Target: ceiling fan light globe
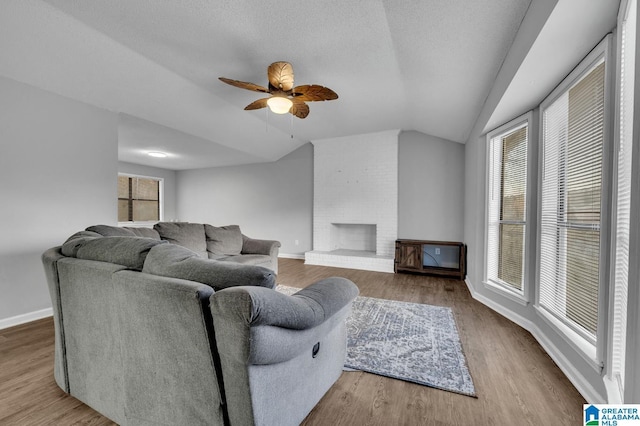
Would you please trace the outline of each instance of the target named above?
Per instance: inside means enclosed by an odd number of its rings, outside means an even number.
[[[267,104],[272,112],[278,114],[284,114],[288,113],[294,103],[290,99],[283,97],[279,96],[275,96],[267,99]]]

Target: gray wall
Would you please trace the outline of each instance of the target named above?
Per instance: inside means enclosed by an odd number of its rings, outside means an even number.
[[[479,290],[483,278],[484,248],[484,236],[485,200],[486,146],[484,136],[474,140],[470,140],[465,145],[465,192],[464,237],[467,248],[467,276],[471,285]]]
[[[118,173],[123,173],[150,177],[161,178],[163,179],[164,187],[164,199],[163,203],[164,207],[164,221],[174,221],[177,219],[176,210],[176,171],[170,170],[120,161],[118,164]]]
[[[177,172],[177,220],[206,223],[219,226],[234,224],[239,225],[244,234],[256,238],[280,240],[282,246],[279,253],[299,255],[312,249],[313,166],[313,147],[309,142],[276,162],[228,167],[210,168]]]
[[[465,146],[460,144],[414,131],[406,131],[399,134],[398,173],[398,237],[403,238],[448,241],[463,241],[464,237],[463,221],[464,213],[465,175]]]
[[[270,163],[180,171],[176,172],[177,187],[176,220],[209,223],[216,225],[238,224],[246,235],[258,238],[276,239],[282,242],[281,254],[300,255],[312,249],[313,199],[313,145],[307,144],[277,161]],[[413,131],[401,133],[399,137],[399,167],[398,234],[400,238],[463,241],[463,221],[465,149],[463,145]]]
[[[273,163],[183,171],[173,171],[117,161],[117,134],[118,120],[116,114],[5,78],[0,78],[0,193],[6,201],[0,212],[0,228],[4,237],[0,243],[0,326],[11,323],[11,318],[50,308],[50,302],[39,255],[48,248],[60,244],[72,233],[96,223],[115,224],[117,215],[117,188],[115,176],[119,172],[161,177],[165,179],[165,220],[179,220],[217,224],[239,224],[248,236],[281,240],[283,254],[300,255],[312,248],[313,174],[313,145],[307,144]],[[455,217],[462,211],[461,189],[463,156],[462,146],[415,132],[403,132],[399,140],[399,178],[402,183],[399,195],[400,231],[403,237],[460,240],[459,227],[462,220]],[[432,187],[425,194],[425,186],[406,183],[446,177],[447,185]],[[435,198],[443,215],[433,215],[426,221],[414,219],[429,209]]]
[[[11,323],[10,318],[51,307],[40,255],[48,248],[61,244],[70,234],[96,223],[115,224],[117,209],[116,195],[117,191],[117,114],[56,95],[0,76],[0,193],[2,200],[0,211],[0,314],[0,325]]]

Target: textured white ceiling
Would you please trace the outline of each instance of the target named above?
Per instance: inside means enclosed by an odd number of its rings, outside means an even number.
[[[308,141],[392,129],[414,130],[457,142],[465,143],[528,8],[530,0],[330,0],[311,2],[295,0],[232,1],[190,0],[174,1],[122,0],[3,0],[0,4],[0,75],[120,113],[120,160],[177,169],[274,161]],[[221,76],[266,85],[266,67],[277,59],[293,63],[296,84],[322,84],[335,90],[341,97],[336,101],[310,103],[310,115],[304,120],[242,109],[261,95],[229,86],[217,80]],[[147,158],[143,153],[161,148],[172,155],[162,160]]]
[[[414,1],[398,0],[380,1],[340,0],[309,2],[286,0],[215,2],[200,0],[173,2],[123,1],[45,0],[54,6],[231,103],[240,109],[258,97],[253,92],[242,93],[217,81],[218,75],[266,85],[266,67],[273,61],[284,60],[292,62],[299,84],[315,83],[329,86],[341,96],[339,102],[312,105],[309,119],[296,124],[294,134],[306,140],[396,128],[417,130],[457,142],[464,142],[527,9],[530,0],[442,1]],[[275,120],[285,132],[289,132],[289,120]],[[252,113],[264,120],[262,111]]]

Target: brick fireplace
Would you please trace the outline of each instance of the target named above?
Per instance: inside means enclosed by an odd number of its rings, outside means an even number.
[[[305,263],[388,272],[393,272],[394,243],[397,238],[398,169],[398,130],[312,141],[314,148],[314,203],[313,250],[305,254]]]

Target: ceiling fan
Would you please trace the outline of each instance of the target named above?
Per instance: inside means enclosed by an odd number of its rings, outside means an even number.
[[[318,85],[304,85],[293,87],[294,81],[293,67],[290,63],[281,61],[272,63],[268,68],[267,72],[268,78],[268,89],[257,84],[219,77],[220,80],[233,86],[249,90],[270,94],[272,96],[259,99],[246,106],[244,110],[253,110],[263,108],[268,106],[272,112],[279,114],[290,113],[301,119],[305,118],[309,113],[309,106],[304,102],[333,100],[339,97],[332,89]]]

